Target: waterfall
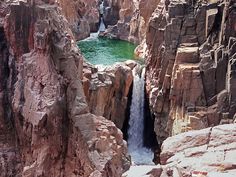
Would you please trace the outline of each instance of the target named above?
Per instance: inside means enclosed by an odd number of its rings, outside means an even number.
[[[95,33],[90,33],[90,36],[87,38],[82,41],[91,41],[98,40],[98,37],[100,32],[104,32],[106,28],[105,27],[102,16],[101,19],[99,27],[99,30]]]
[[[145,73],[145,68],[141,69],[140,67],[137,67],[133,69],[133,88],[131,105],[130,112],[129,126],[128,133],[128,150],[131,156],[131,159],[133,163],[137,165],[142,164],[153,164],[152,160],[153,158],[153,152],[149,149],[148,149],[143,146],[144,124],[144,91],[145,83],[144,79]],[[141,78],[140,75],[140,71],[141,73]]]
[[[104,3],[103,0],[99,7],[100,15],[101,17],[100,21],[99,32],[104,32],[106,28],[105,29],[105,25],[103,19],[104,7]]]
[[[100,25],[99,28],[99,32],[104,32],[106,30],[105,25],[103,19],[103,17],[101,17]]]
[[[104,4],[103,0],[99,7],[99,12],[101,17],[100,20],[99,28],[97,32],[95,33],[90,33],[90,37],[87,38],[82,41],[87,41],[98,40],[99,33],[101,33],[105,32],[106,29],[103,18]]]

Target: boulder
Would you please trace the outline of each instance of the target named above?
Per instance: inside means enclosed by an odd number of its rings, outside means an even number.
[[[236,124],[228,124],[200,130],[192,131],[174,136],[168,138],[163,142],[161,155],[161,159],[162,167],[171,169],[172,173],[174,172],[174,169],[178,169],[179,176],[196,176],[200,174],[204,176],[232,176],[236,174],[236,166],[234,158],[236,142],[235,141]]]

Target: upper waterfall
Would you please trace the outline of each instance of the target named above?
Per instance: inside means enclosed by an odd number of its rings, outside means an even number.
[[[131,156],[132,160],[133,163],[137,165],[140,164],[153,164],[152,160],[153,158],[153,152],[149,149],[145,148],[143,144],[144,144],[144,95],[145,79],[144,81],[145,73],[145,68],[142,69],[139,64],[138,67],[134,68],[133,73],[133,86],[132,99],[130,111],[129,129],[128,132],[128,150]],[[141,72],[141,77],[140,75]]]
[[[99,29],[98,31],[100,32],[104,32],[106,29],[103,19],[103,17],[101,17]]]
[[[100,20],[99,30],[97,31],[101,32],[104,32],[106,29],[103,19],[104,7],[104,3],[103,0],[99,7],[100,17],[101,17]]]

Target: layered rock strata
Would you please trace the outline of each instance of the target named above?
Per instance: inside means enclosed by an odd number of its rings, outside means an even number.
[[[117,0],[104,0],[104,10],[103,19],[106,26],[110,25],[114,25],[118,22],[119,18],[119,14],[121,6],[121,1]]]
[[[14,59],[9,53],[8,43],[5,35],[4,34],[4,29],[1,23],[0,30],[0,160],[0,166],[1,176],[14,176],[18,177],[21,170],[21,160],[19,150],[16,145],[17,138],[15,135],[14,130],[12,110],[10,106],[11,102],[10,98],[12,95],[9,89],[11,89],[12,85],[15,82],[10,80],[11,76],[10,68],[14,68],[15,67],[13,62],[10,61]]]
[[[114,38],[117,38],[122,40],[126,40],[136,44],[139,44],[145,37],[145,32],[148,24],[149,18],[159,2],[159,0],[140,0],[142,1],[135,0],[131,1],[129,0],[120,1],[120,3],[119,20],[116,25],[108,27],[107,34],[107,36]]]
[[[208,3],[201,1],[171,1],[161,1],[150,19],[146,36],[147,54],[146,58],[147,70],[147,89],[149,93],[150,103],[151,108],[155,116],[155,129],[157,138],[160,143],[169,136],[191,130],[201,129],[220,124],[232,122],[236,112],[235,84],[236,36],[236,16],[235,2],[231,1],[209,1]]]
[[[99,9],[99,0],[72,0],[74,1],[68,0],[42,0],[41,2],[38,0],[37,3],[42,3],[40,4],[48,3],[52,5],[57,5],[60,7],[63,14],[66,18],[68,22],[70,28],[74,35],[76,40],[80,40],[85,38],[89,36],[91,31],[92,32],[97,32],[98,30],[100,20]]]
[[[225,125],[220,125],[215,127],[184,133],[168,138],[164,142],[162,148],[161,159],[161,163],[166,166],[164,167],[172,172],[176,171],[176,176],[190,176],[199,175],[211,177],[220,176],[235,176],[236,172],[236,160],[235,162],[236,143],[235,139],[236,133],[236,124],[229,124]]]
[[[99,8],[99,1],[97,0],[77,0],[73,1],[67,0],[59,0],[59,5],[62,9],[62,11],[64,15],[69,23],[71,29],[77,41],[85,38],[89,36],[91,32],[97,32],[99,27],[100,19]]]
[[[200,130],[196,130],[183,133],[168,138],[162,143],[161,163],[160,165],[152,166],[136,166],[129,168],[131,169],[124,174],[123,173],[123,177],[132,177],[134,176],[139,177],[143,176],[152,177],[192,177],[196,176],[207,177],[234,177],[236,173],[236,163],[235,159],[236,149],[236,143],[235,139],[236,133],[236,124],[228,124],[226,125],[221,125],[213,127]]]
[[[43,176],[48,177],[63,176],[100,177],[98,176],[116,177],[121,175],[123,171],[129,168],[130,162],[127,153],[126,143],[123,140],[121,132],[113,123],[102,117],[91,114],[88,107],[81,82],[83,63],[83,58],[75,45],[73,36],[68,23],[57,5],[44,3],[39,1],[35,1],[32,3],[17,2],[9,5],[5,13],[1,13],[2,20],[6,23],[0,29],[1,34],[0,39],[1,48],[0,71],[1,75],[0,94],[0,124],[1,128],[0,137],[0,153],[1,161],[0,166],[1,172],[0,176]],[[1,9],[5,9],[6,5],[1,2]]]
[[[127,107],[129,90],[131,89],[133,79],[132,70],[136,65],[137,63],[133,61],[126,61],[128,62],[114,64],[113,66],[108,66],[104,68],[99,70],[95,67],[88,64],[84,66],[83,73],[84,77],[83,78],[83,82],[84,90],[91,113],[99,116],[103,116],[108,119],[113,121],[118,128],[122,129],[126,116],[126,111]]]

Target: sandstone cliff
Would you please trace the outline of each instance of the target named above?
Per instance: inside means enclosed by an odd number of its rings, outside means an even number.
[[[236,112],[236,108],[235,85],[236,81],[235,68],[236,34],[235,1],[209,1],[208,3],[203,1],[171,1],[161,1],[150,19],[146,35],[147,53],[146,59],[147,69],[147,88],[149,95],[151,108],[155,115],[155,129],[159,143],[169,136],[195,129],[200,129],[220,124],[232,122]]]
[[[126,0],[122,1],[117,1],[120,2],[119,20],[116,25],[108,27],[107,34],[108,32],[107,36],[120,39],[129,41],[133,43],[138,44],[145,38],[145,33],[148,23],[150,17],[159,2],[159,0],[140,0],[142,1],[135,0],[131,1],[129,0]]]
[[[122,177],[140,177],[144,176],[149,177],[234,177],[236,173],[235,148],[236,149],[235,139],[236,133],[236,124],[228,124],[226,125],[221,125],[205,129],[191,131],[184,133],[179,134],[168,138],[164,141],[162,146],[161,161],[161,165],[159,164],[155,166],[132,166],[129,171],[125,173]]]
[[[232,123],[236,117],[236,103],[235,90],[236,78],[235,74],[236,48],[236,16],[235,1],[231,0],[199,1],[164,0],[160,1],[142,1],[138,2],[134,1],[121,1],[120,18],[116,25],[108,28],[107,35],[113,37],[129,41],[140,44],[136,49],[137,53],[145,57],[147,69],[146,78],[146,84],[151,110],[155,117],[155,131],[160,145],[167,137],[191,130],[197,130],[221,124],[225,124]]]
[[[62,10],[63,15],[65,16],[76,39],[77,40],[83,39],[89,36],[91,31],[92,32],[97,32],[99,27],[100,17],[98,9],[99,3],[98,5],[99,0],[73,0],[75,1],[67,0],[61,0],[57,1]]]
[[[98,176],[115,177],[120,176],[124,170],[128,168],[130,164],[126,148],[126,144],[123,140],[121,131],[111,122],[102,117],[91,114],[88,107],[81,82],[83,63],[83,58],[75,45],[73,36],[68,23],[65,19],[60,9],[54,4],[49,4],[35,0],[34,3],[14,2],[14,4],[8,4],[1,1],[1,8],[0,45],[1,43],[0,76],[0,124],[1,128],[0,135],[0,153],[1,161],[0,166],[1,172],[0,176],[43,176],[48,177],[63,176],[100,177]]]
[[[235,3],[233,0],[197,1],[168,0],[156,1],[145,0],[139,1],[124,1],[120,2],[119,20],[116,25],[107,28],[106,36],[117,38],[140,44],[136,50],[137,54],[145,57],[147,69],[146,78],[146,83],[151,109],[155,117],[155,130],[160,144],[169,136],[195,129],[200,129],[226,123],[232,123],[235,117],[236,109],[236,100],[234,92],[235,88],[235,50],[236,32]]]
[[[88,64],[84,65],[83,72],[84,77],[83,78],[83,85],[88,104],[90,108],[90,112],[98,116],[103,116],[109,120],[113,121],[118,128],[122,129],[124,122],[127,117],[126,112],[128,100],[128,95],[132,85],[133,79],[132,70],[136,65],[137,63],[133,61],[128,61],[123,63],[117,63],[112,66],[108,66],[104,68],[99,70],[95,67]]]
[[[83,58],[76,47],[75,40],[88,36],[90,31],[96,31],[99,18],[97,7],[99,2],[94,0],[88,1],[76,0],[42,1],[38,0],[31,3],[14,1],[10,4],[4,1],[0,2],[0,156],[0,176],[43,176],[47,177],[62,176],[119,177],[130,165],[130,159],[127,153],[127,148],[120,131],[117,127],[122,128],[124,122],[127,105],[127,97],[132,81],[132,63],[120,64],[102,71],[83,63]],[[105,8],[104,20],[107,25],[115,25],[108,28],[107,35],[140,44],[137,53],[146,52],[146,85],[151,109],[155,117],[155,126],[156,138],[162,146],[160,157],[162,166],[157,166],[148,174],[156,176],[190,176],[201,171],[206,177],[206,170],[213,177],[226,174],[233,176],[235,172],[235,124],[229,124],[235,120],[236,106],[236,6],[234,0],[195,1],[185,0],[155,0],[127,1],[105,0],[104,4]]]
[[[167,138],[164,142],[162,148],[161,159],[161,163],[164,167],[162,173],[166,174],[171,173],[175,176],[190,176],[188,177],[195,176],[202,174],[202,177],[214,177],[218,176],[227,177],[231,177],[235,176],[236,172],[235,150],[236,150],[235,142],[236,130],[236,124],[228,124],[226,125],[221,125],[205,129],[192,131]]]
[[[121,1],[119,0],[104,0],[104,17],[103,15],[104,22],[106,26],[110,25],[114,25],[118,22],[119,18],[119,14],[121,7]]]

